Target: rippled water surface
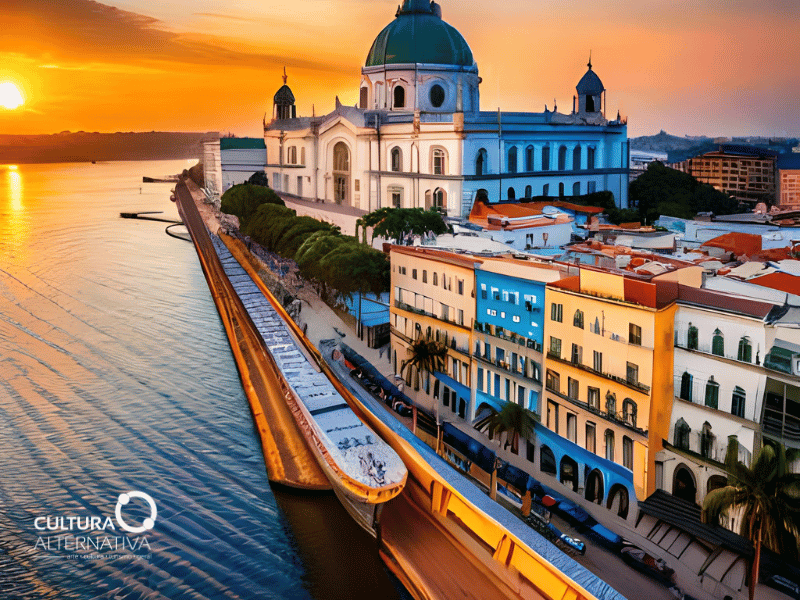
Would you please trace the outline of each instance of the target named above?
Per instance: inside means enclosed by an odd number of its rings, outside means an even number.
[[[171,184],[140,184],[142,175],[161,176],[187,168],[186,161],[0,166],[0,600],[35,598],[397,598],[399,593],[377,556],[374,541],[359,530],[331,495],[305,496],[269,487],[260,447],[227,342],[192,245],[164,234],[165,223],[120,219],[119,212],[162,210],[164,218],[179,218],[169,198]],[[71,531],[72,537],[147,540],[149,547],[86,551],[58,546],[56,540],[71,532],[36,530],[37,517],[108,516],[116,528],[91,532]],[[122,532],[113,514],[119,494],[133,490],[147,492],[158,506],[155,527],[141,534]],[[124,519],[138,526],[149,513],[144,501],[133,500],[124,511]]]

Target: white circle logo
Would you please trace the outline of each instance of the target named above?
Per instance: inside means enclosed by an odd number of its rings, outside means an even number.
[[[141,491],[128,491],[130,492],[120,494],[115,509],[116,520],[122,529],[128,532],[135,533],[144,533],[145,531],[153,529],[157,515],[157,510],[155,502],[151,496]],[[150,509],[150,517],[144,519],[142,526],[136,527],[132,527],[127,524],[122,517],[122,507],[128,504],[132,498],[140,498],[146,501]]]

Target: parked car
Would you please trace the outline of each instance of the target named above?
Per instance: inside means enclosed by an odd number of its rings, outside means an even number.
[[[579,554],[584,555],[586,551],[586,544],[582,541],[580,539],[569,536],[566,534],[562,533],[559,539],[567,545],[577,551]]]
[[[552,511],[559,515],[566,520],[577,527],[579,531],[585,531],[587,535],[591,537],[601,544],[613,550],[619,549],[623,542],[622,537],[600,524],[582,508],[568,501],[564,500],[559,501],[552,497],[547,495],[542,498],[542,503]]]
[[[401,400],[395,400],[392,406],[393,410],[401,416],[405,416],[408,417],[412,416],[413,411],[411,406]]]
[[[798,600],[800,600],[800,585],[783,576],[774,574],[765,580],[765,584],[782,592],[792,598]]]
[[[663,559],[654,557],[647,553],[642,549],[636,546],[630,545],[622,548],[620,551],[621,558],[628,564],[640,571],[669,586],[674,585],[674,570],[668,566]]]

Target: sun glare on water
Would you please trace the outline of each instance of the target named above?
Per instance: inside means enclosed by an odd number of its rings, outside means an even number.
[[[10,82],[2,82],[0,85],[0,106],[6,109],[12,110],[17,108],[25,102],[20,91],[16,85]]]

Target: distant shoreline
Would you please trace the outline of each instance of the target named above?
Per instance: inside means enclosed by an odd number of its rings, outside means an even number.
[[[198,160],[202,155],[202,142],[217,140],[220,135],[216,132],[208,132],[202,133],[184,132],[104,133],[91,133],[79,132],[48,135],[0,135],[0,164],[84,163],[114,161],[171,160]]]

